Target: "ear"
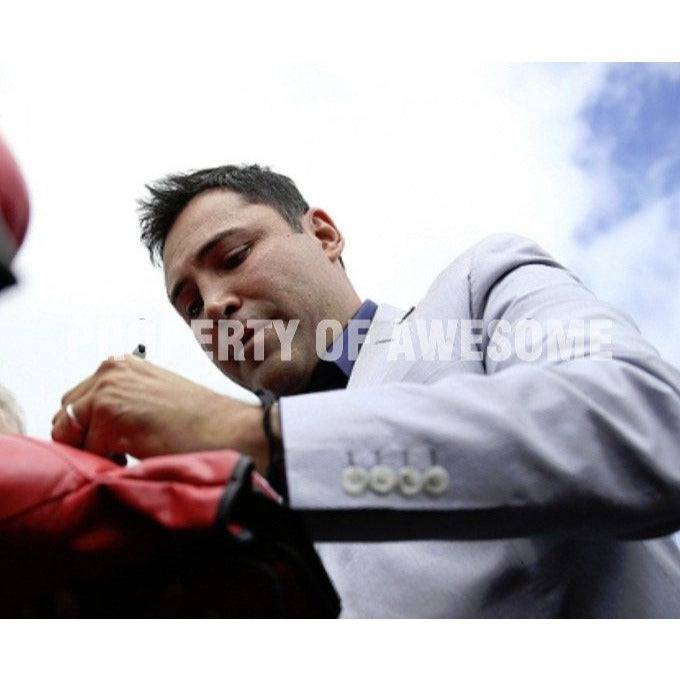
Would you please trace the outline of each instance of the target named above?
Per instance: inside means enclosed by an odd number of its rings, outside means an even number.
[[[328,214],[323,210],[319,208],[311,208],[308,213],[308,222],[313,236],[320,242],[321,246],[329,260],[334,262],[339,260],[343,251],[345,243],[342,235]]]

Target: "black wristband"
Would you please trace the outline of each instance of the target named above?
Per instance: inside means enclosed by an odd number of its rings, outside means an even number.
[[[258,390],[255,393],[259,399],[263,408],[263,419],[262,424],[264,433],[269,447],[270,461],[266,474],[267,479],[276,491],[280,493],[286,503],[288,501],[287,486],[285,472],[283,444],[280,438],[273,434],[271,423],[271,409],[277,402],[277,397],[271,391],[265,390]]]

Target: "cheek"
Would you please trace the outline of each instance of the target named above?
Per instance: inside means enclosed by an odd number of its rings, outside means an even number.
[[[297,283],[287,277],[263,267],[258,273],[248,279],[247,286],[243,290],[244,295],[260,302],[258,306],[260,313],[268,313],[273,318],[289,318],[297,316],[299,306],[299,292]]]
[[[251,261],[243,291],[244,295],[263,302],[269,302],[274,309],[276,318],[292,319],[297,318],[301,320],[301,325],[311,318],[315,317],[318,305],[319,289],[313,274],[314,266],[313,258],[301,253],[299,243],[297,246],[285,249],[263,251]]]

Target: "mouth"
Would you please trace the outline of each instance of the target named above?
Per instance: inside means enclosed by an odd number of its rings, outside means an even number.
[[[242,355],[244,359],[250,360],[254,359],[254,339],[255,333],[253,329],[246,329],[243,336],[241,340],[243,349]]]
[[[249,361],[256,361],[255,356],[255,337],[258,332],[262,338],[267,328],[271,327],[271,323],[263,323],[257,325],[254,327],[249,327],[245,329],[244,334],[241,340],[243,347],[243,358]]]

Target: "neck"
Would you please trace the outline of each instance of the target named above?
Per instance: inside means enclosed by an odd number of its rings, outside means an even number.
[[[330,314],[328,318],[332,318],[340,322],[342,329],[346,327],[350,320],[356,313],[361,306],[362,301],[348,280],[344,286],[343,295],[337,297],[337,303],[335,309],[329,310]],[[334,333],[334,340],[336,335]]]

